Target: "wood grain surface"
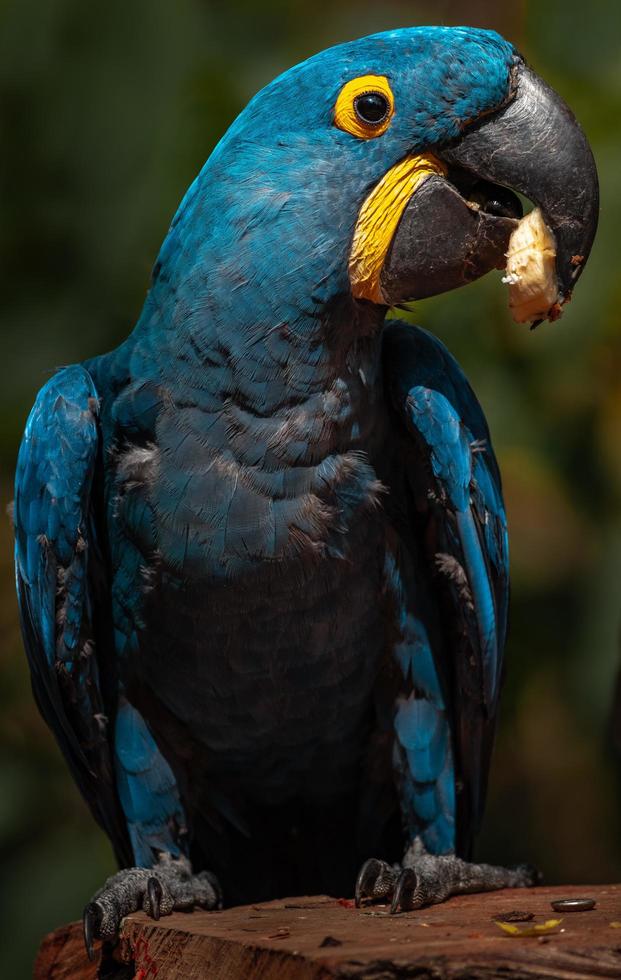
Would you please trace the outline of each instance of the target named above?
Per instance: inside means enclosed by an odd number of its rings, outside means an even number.
[[[34,980],[253,980],[303,980],[416,978],[420,980],[473,980],[495,978],[578,980],[606,977],[621,978],[621,885],[524,889],[458,897],[431,909],[389,916],[381,905],[356,910],[351,902],[322,896],[293,898],[213,913],[174,914],[155,922],[141,913],[129,916],[123,922],[120,942],[95,965],[86,960],[79,923],[63,927],[45,937],[35,965]],[[563,918],[554,931],[537,936],[508,936],[493,922],[511,914],[534,915],[530,922],[516,922],[521,929],[556,918]],[[552,911],[551,900],[580,896],[596,898],[595,910],[562,914]]]

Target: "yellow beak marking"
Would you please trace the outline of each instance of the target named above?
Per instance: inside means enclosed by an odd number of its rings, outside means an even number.
[[[423,155],[411,155],[403,159],[389,170],[370,193],[362,204],[354,232],[349,261],[349,273],[353,296],[358,299],[365,299],[380,304],[386,304],[380,285],[380,275],[389,248],[404,210],[412,195],[431,174],[446,176],[447,167],[432,154]]]

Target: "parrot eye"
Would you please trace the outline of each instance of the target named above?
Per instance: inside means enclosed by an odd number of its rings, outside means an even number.
[[[355,98],[354,103],[355,112],[361,121],[368,124],[375,125],[384,121],[388,114],[390,107],[386,96],[379,92],[367,92]]]
[[[334,108],[334,123],[336,127],[360,139],[368,140],[382,135],[390,125],[394,112],[394,97],[388,79],[384,76],[365,75],[348,81],[341,89]]]

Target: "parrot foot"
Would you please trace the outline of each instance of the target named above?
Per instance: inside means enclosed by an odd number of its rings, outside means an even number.
[[[355,900],[357,908],[365,901],[391,900],[390,913],[417,909],[442,902],[453,895],[517,887],[532,887],[540,882],[542,875],[534,868],[527,864],[511,868],[466,862],[452,854],[434,855],[427,852],[419,837],[406,850],[402,866],[389,864],[379,859],[370,859],[362,866],[356,883]]]
[[[222,893],[218,882],[214,875],[206,870],[194,875],[189,861],[184,857],[174,858],[167,854],[161,854],[156,866],[151,868],[135,867],[124,869],[109,878],[86,907],[83,914],[84,941],[89,959],[94,959],[93,943],[94,939],[111,940],[116,938],[122,917],[140,909],[156,920],[175,911],[190,911],[196,906],[209,910],[222,907]]]

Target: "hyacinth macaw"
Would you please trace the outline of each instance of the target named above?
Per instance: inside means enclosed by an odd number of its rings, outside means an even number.
[[[502,674],[508,598],[507,533],[499,473],[482,410],[459,366],[440,342],[420,328],[385,317],[389,307],[456,287],[504,264],[508,240],[522,212],[516,191],[540,206],[556,241],[559,298],[567,299],[590,251],[597,219],[597,178],[588,143],[568,108],[499,34],[476,29],[428,27],[391,31],[334,47],[287,71],[254,97],[219,143],[179,206],[155,265],[144,308],[131,335],[117,350],[58,371],[37,395],[18,457],[15,510],[17,589],[35,696],[97,821],[109,835],[121,868],[85,908],[85,940],[115,936],[121,916],[139,907],[156,917],[175,908],[208,908],[303,892],[351,893],[356,879],[356,901],[387,898],[395,910],[437,902],[457,892],[530,884],[534,872],[468,862],[483,807]]]

